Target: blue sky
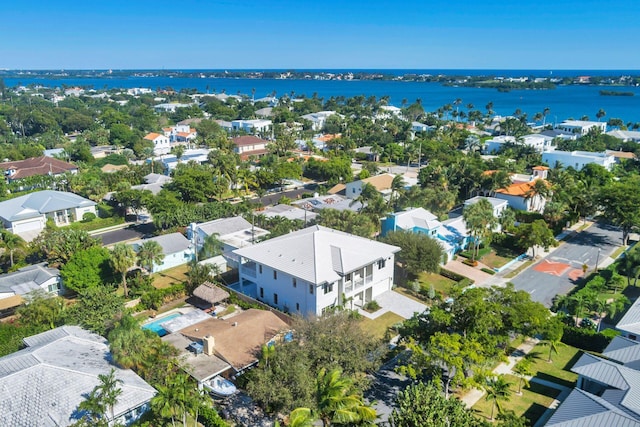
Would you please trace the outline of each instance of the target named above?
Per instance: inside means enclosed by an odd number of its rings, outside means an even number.
[[[507,69],[640,69],[640,57],[638,53],[640,0],[543,0],[533,1],[511,0],[422,1],[340,0],[309,1],[301,0],[223,0],[219,1],[201,0],[21,0],[3,2],[3,21],[0,27],[0,68],[23,69],[109,69],[210,68],[214,69],[271,68],[408,68],[427,69],[448,68]]]

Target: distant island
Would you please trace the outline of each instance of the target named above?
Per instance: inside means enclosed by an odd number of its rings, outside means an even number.
[[[604,90],[600,90],[599,92],[601,96],[634,96],[634,93],[629,91],[620,91]]]
[[[64,80],[69,78],[82,79],[134,79],[163,77],[170,78],[260,79],[291,80],[323,80],[370,81],[436,82],[451,87],[463,87],[494,88],[502,92],[525,89],[536,90],[554,89],[559,85],[604,86],[640,86],[640,74],[634,73],[607,76],[597,75],[553,76],[533,71],[522,71],[522,76],[507,72],[500,76],[497,71],[486,70],[482,75],[465,74],[465,70],[450,70],[447,74],[427,70],[420,72],[409,70],[253,70],[16,70],[0,69],[0,78],[14,78]],[[614,91],[603,91],[602,96],[618,96]],[[625,91],[620,96],[630,96]]]

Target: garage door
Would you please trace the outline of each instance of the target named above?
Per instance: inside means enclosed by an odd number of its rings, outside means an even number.
[[[16,234],[27,231],[40,230],[43,228],[42,225],[41,220],[39,218],[26,222],[22,222],[18,224],[13,224],[12,231]]]

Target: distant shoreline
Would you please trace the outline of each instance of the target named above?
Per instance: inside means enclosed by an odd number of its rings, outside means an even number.
[[[11,79],[43,79],[54,80],[77,79],[134,79],[157,78],[232,79],[281,80],[300,80],[319,81],[323,80],[346,81],[396,81],[438,83],[453,87],[461,86],[470,87],[487,87],[505,91],[516,89],[553,89],[558,85],[607,86],[613,85],[634,87],[640,85],[640,71],[606,70],[563,70],[555,75],[548,71],[537,70],[395,70],[212,70],[0,70],[0,78]]]

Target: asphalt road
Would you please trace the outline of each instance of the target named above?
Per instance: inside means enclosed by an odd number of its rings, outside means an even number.
[[[372,377],[371,387],[365,391],[364,396],[369,402],[373,402],[373,406],[377,412],[378,418],[382,425],[386,425],[388,419],[396,405],[396,400],[398,393],[406,388],[411,382],[408,378],[395,372],[395,368],[409,355],[405,352],[383,365]]]
[[[116,243],[135,239],[139,239],[148,234],[153,232],[153,223],[148,223],[107,232],[94,236],[101,239],[103,246],[108,246]]]
[[[581,270],[584,264],[588,265],[590,270],[595,268],[598,261],[599,265],[622,244],[622,233],[616,228],[603,224],[596,224],[578,234],[557,248],[546,257],[511,280],[516,289],[528,291],[531,295],[532,300],[540,302],[549,308],[552,304],[553,298],[559,294],[566,294],[576,285],[576,281],[570,278],[569,274],[575,270]],[[546,260],[556,263],[566,264],[570,266],[566,271],[559,275],[536,271],[534,267]]]

